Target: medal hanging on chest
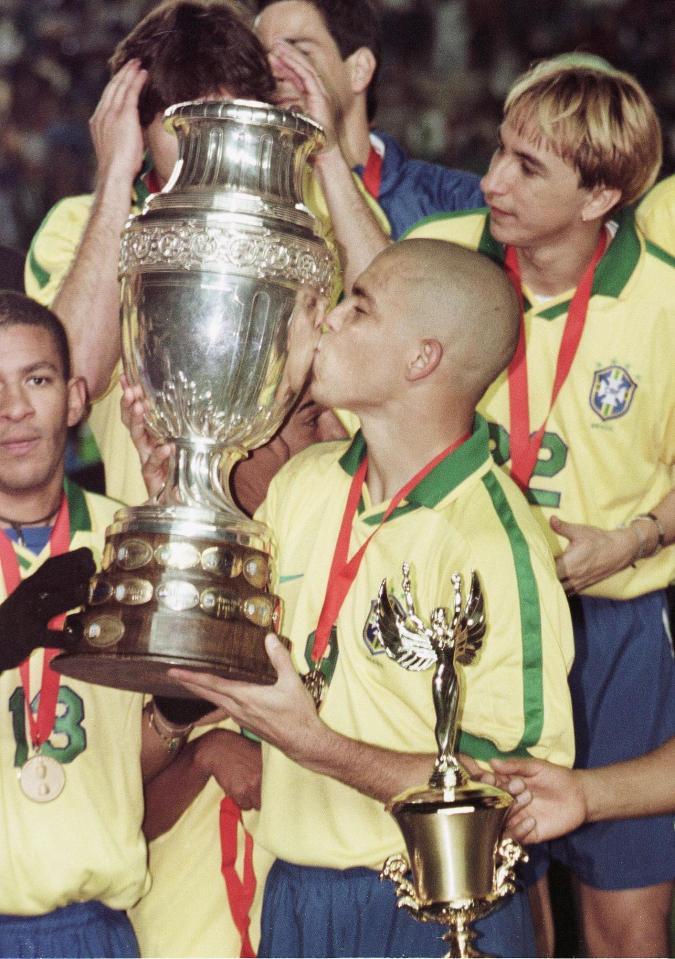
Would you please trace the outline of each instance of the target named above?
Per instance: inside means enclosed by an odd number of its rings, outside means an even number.
[[[24,795],[30,800],[41,803],[52,801],[60,795],[65,785],[65,773],[62,765],[55,759],[38,752],[25,762],[19,773],[19,784]]]
[[[61,651],[57,649],[44,649],[37,714],[32,711],[30,691],[30,665],[29,658],[19,665],[19,669],[24,695],[24,704],[32,754],[17,773],[20,789],[28,799],[41,803],[52,801],[60,795],[65,785],[65,771],[57,759],[42,752],[54,728],[60,680],[60,675],[50,668],[51,660]],[[0,559],[7,594],[11,593],[20,583],[21,575],[16,554],[11,542],[4,532],[0,530]],[[50,556],[59,555],[68,551],[70,543],[70,524],[67,500],[64,495],[50,538]],[[62,629],[66,618],[64,614],[52,619],[49,624],[50,629]]]
[[[509,365],[507,375],[509,400],[511,476],[523,491],[527,491],[531,477],[536,467],[549,416],[570,371],[583,334],[596,268],[605,251],[607,243],[607,231],[603,228],[600,232],[594,253],[584,272],[570,303],[558,355],[549,408],[538,430],[531,433],[529,402],[528,373],[528,356],[526,348],[524,299],[517,250],[513,247],[506,247],[505,270],[518,299],[520,311],[519,339],[514,356]]]

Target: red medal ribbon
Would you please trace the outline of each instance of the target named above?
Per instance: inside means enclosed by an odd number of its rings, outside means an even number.
[[[362,177],[363,184],[368,194],[376,200],[379,198],[381,186],[383,161],[383,155],[379,153],[371,144],[366,165]]]
[[[37,749],[49,739],[54,725],[60,680],[60,674],[50,668],[51,660],[62,650],[58,649],[44,649],[44,655],[37,720],[30,706],[30,677],[29,658],[19,665],[32,746]],[[7,595],[14,591],[21,581],[21,573],[17,557],[11,541],[4,531],[0,529],[0,559]],[[63,494],[56,520],[49,538],[50,555],[55,556],[67,552],[70,546],[70,520],[67,497]],[[50,620],[49,625],[50,629],[62,629],[65,621],[65,613]]]
[[[331,565],[325,596],[316,631],[311,656],[315,666],[320,663],[327,648],[332,628],[336,621],[345,599],[356,577],[365,552],[372,539],[405,497],[443,460],[470,438],[471,433],[466,433],[436,456],[417,473],[394,495],[379,524],[351,558],[347,559],[353,521],[359,502],[368,467],[368,459],[366,455],[352,479]]]
[[[145,183],[150,195],[151,194],[161,193],[162,187],[155,169],[154,168],[149,170],[145,177]]]
[[[571,368],[583,333],[596,267],[603,255],[607,244],[607,233],[603,227],[592,258],[587,267],[571,300],[559,350],[549,409],[539,429],[530,436],[530,422],[524,305],[519,264],[516,249],[510,245],[506,250],[505,267],[507,275],[518,297],[520,308],[519,338],[515,354],[508,368],[508,380],[510,423],[511,476],[524,492],[527,488],[536,464],[550,413]]]
[[[240,959],[255,959],[255,952],[252,947],[249,934],[250,912],[256,889],[256,881],[253,864],[253,841],[251,835],[244,827],[241,810],[232,798],[225,796],[220,804],[221,870],[225,883],[231,914],[241,939]],[[237,841],[238,825],[241,821],[245,839],[243,870],[243,879],[236,873]]]

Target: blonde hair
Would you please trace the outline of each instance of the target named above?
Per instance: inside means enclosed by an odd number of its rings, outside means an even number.
[[[588,189],[598,186],[620,189],[622,206],[633,203],[655,182],[662,162],[662,140],[660,126],[653,105],[635,78],[614,68],[600,57],[584,54],[566,54],[537,64],[518,79],[508,94],[503,113],[521,134],[532,135],[533,127],[558,155],[572,164],[578,173],[581,187]]]

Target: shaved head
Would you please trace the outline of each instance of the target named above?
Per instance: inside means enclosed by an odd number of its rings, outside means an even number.
[[[477,402],[489,386],[510,362],[517,344],[519,324],[519,308],[516,295],[502,269],[485,256],[450,242],[431,239],[409,239],[392,245],[377,257],[369,269],[377,268],[384,282],[396,290],[400,321],[409,329],[414,329],[421,337],[436,339],[442,345],[446,360],[446,372],[454,378],[463,391]]]
[[[462,420],[473,414],[481,397],[511,360],[517,343],[519,320],[518,300],[501,268],[482,255],[446,241],[431,239],[410,239],[386,247],[357,278],[350,293],[326,316],[326,332],[318,343],[314,354],[312,396],[323,405],[351,410],[361,417],[399,416],[405,407],[407,417],[439,417],[444,423],[449,409]]]

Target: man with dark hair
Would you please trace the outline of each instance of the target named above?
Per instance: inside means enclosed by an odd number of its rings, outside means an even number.
[[[358,4],[345,0],[260,0],[254,28],[268,52],[277,83],[276,100],[281,106],[303,110],[323,125],[327,135],[327,147],[315,160],[315,168],[328,202],[336,237],[344,251],[345,288],[387,242],[351,181],[352,169],[361,175],[367,190],[380,204],[390,223],[393,240],[422,218],[435,213],[479,207],[484,203],[477,175],[409,158],[392,137],[381,131],[370,131],[376,105],[376,84],[381,55],[381,15],[378,0],[367,0]]]
[[[125,912],[148,888],[146,850],[140,827],[143,813],[142,777],[155,776],[171,757],[167,739],[173,728],[151,705],[142,722],[143,696],[64,678],[49,665],[64,643],[61,614],[84,601],[94,567],[92,552],[99,561],[106,529],[118,504],[82,490],[63,476],[67,428],[77,423],[85,407],[84,380],[71,376],[66,333],[52,312],[17,293],[1,293],[0,300],[0,670],[0,800],[3,812],[0,827],[3,867],[0,876],[0,956],[137,956],[136,939]]]
[[[71,377],[71,366],[69,346],[67,337],[64,327],[52,311],[36,301],[16,292],[8,291],[0,291],[0,327],[19,325],[38,327],[45,329],[50,335],[59,357],[62,376],[67,382]]]
[[[269,101],[274,83],[261,46],[233,5],[205,0],[170,0],[154,9],[120,43],[110,61],[113,75],[102,95],[90,123],[98,164],[95,194],[66,198],[53,208],[33,240],[26,263],[26,292],[53,308],[65,324],[71,344],[74,371],[84,377],[93,407],[90,423],[106,468],[106,493],[126,503],[135,504],[146,499],[136,455],[120,420],[116,370],[120,357],[119,289],[117,274],[121,231],[130,212],[138,212],[149,192],[158,192],[169,179],[177,154],[176,139],[162,127],[163,110],[177,101],[228,96]]]

